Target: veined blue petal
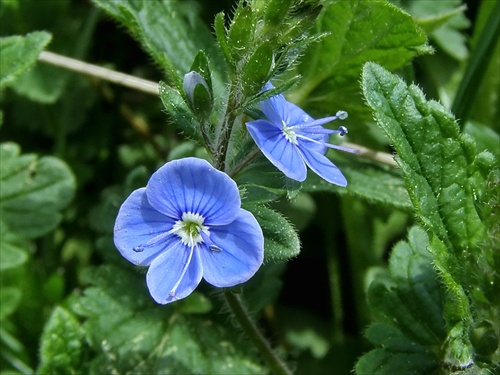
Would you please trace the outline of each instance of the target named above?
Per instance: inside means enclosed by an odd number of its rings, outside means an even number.
[[[210,239],[219,249],[215,252],[204,246],[200,248],[200,255],[203,265],[203,278],[209,283],[217,287],[228,287],[242,283],[251,278],[259,268],[263,261],[263,252],[264,240],[262,231],[258,223],[252,214],[245,210],[241,209],[237,218],[229,225],[213,227],[210,230]]]
[[[174,224],[174,220],[164,215],[151,206],[148,201],[145,188],[141,188],[133,192],[125,201],[120,208],[115,224],[114,231],[114,243],[124,258],[137,265],[146,266],[150,264],[160,253],[164,251],[176,241],[178,237],[174,235],[166,235],[167,232],[171,230]],[[144,247],[148,242],[150,243],[148,246]],[[159,240],[154,242],[155,237]]]
[[[256,120],[246,124],[250,134],[259,148],[268,159],[280,170],[288,177],[298,181],[304,181],[307,174],[307,170],[303,160],[295,145],[286,139],[283,131],[271,122],[264,120]]]
[[[283,103],[284,113],[282,118],[285,123],[290,127],[304,123],[308,123],[314,121],[314,119],[298,106],[285,100],[285,103]]]
[[[196,247],[192,249],[178,241],[176,245],[170,248],[165,252],[156,258],[151,264],[147,273],[146,280],[151,295],[155,301],[161,304],[166,304],[184,298],[193,292],[201,280],[203,272],[202,264],[199,255],[199,249]],[[187,267],[184,274],[184,267]],[[175,289],[175,293],[171,292]]]
[[[341,186],[347,186],[347,181],[338,167],[337,167],[325,156],[323,154],[311,151],[310,147],[300,147],[299,150],[303,157],[306,164],[316,173],[321,177],[327,181],[334,184]],[[311,142],[307,142],[308,144]]]
[[[186,212],[198,213],[205,218],[204,225],[218,224],[223,225],[232,222],[239,212],[241,201],[236,183],[224,173],[217,170],[206,161],[198,158],[185,158],[167,163],[151,176],[146,188],[149,202],[155,208],[166,215],[178,220]]]
[[[268,119],[273,123],[281,128],[282,126],[282,120],[286,114],[286,101],[283,95],[279,94],[268,99],[260,103],[261,109]]]

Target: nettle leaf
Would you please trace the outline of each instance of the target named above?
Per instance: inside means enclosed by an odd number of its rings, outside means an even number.
[[[427,229],[433,232],[453,252],[460,257],[464,251],[471,251],[485,240],[486,231],[476,208],[477,198],[481,192],[484,179],[478,172],[474,163],[476,156],[475,145],[469,137],[461,133],[453,116],[437,102],[425,100],[423,93],[414,85],[406,85],[401,79],[375,64],[366,63],[363,73],[363,89],[366,100],[373,110],[375,118],[382,129],[386,132],[398,154],[396,159],[404,174],[411,200],[419,217]]]
[[[84,331],[75,316],[63,307],[56,307],[52,313],[44,328],[41,338],[40,355],[40,364],[37,373],[42,374],[56,373],[61,374],[77,374],[81,373],[83,362],[82,354],[83,348]]]
[[[300,251],[300,241],[297,232],[291,223],[279,213],[269,208],[255,205],[244,205],[243,207],[252,212],[259,223],[262,229],[264,236],[264,251],[265,261],[284,261],[297,256]]]
[[[5,143],[0,145],[0,155],[2,162],[0,166],[0,180],[2,187],[0,194],[0,212],[2,220],[12,234],[19,237],[34,238],[45,234],[56,227],[62,219],[60,211],[72,200],[75,190],[75,178],[67,165],[58,158],[47,156],[40,158],[33,154],[20,155],[20,147],[13,143]]]
[[[375,63],[366,63],[363,73],[363,90],[367,102],[374,111],[374,116],[378,124],[387,134],[398,154],[396,159],[402,170],[413,206],[417,216],[431,237],[430,248],[435,257],[434,262],[447,289],[445,316],[448,328],[448,347],[450,354],[448,360],[452,366],[469,366],[473,360],[473,353],[468,336],[469,327],[472,323],[472,312],[466,290],[474,290],[477,280],[494,271],[485,251],[488,243],[487,228],[481,220],[478,209],[485,186],[484,176],[488,175],[496,159],[487,152],[477,155],[474,143],[468,135],[460,133],[454,117],[436,101],[426,101],[423,93],[414,85],[407,85],[400,79]]]
[[[300,85],[288,96],[291,101],[313,113],[330,113],[332,108],[343,109],[356,116],[364,114],[364,120],[369,118],[359,93],[357,81],[363,65],[367,61],[373,61],[381,64],[391,70],[401,67],[419,54],[430,52],[426,42],[426,35],[408,14],[386,1],[358,1],[339,1],[325,6],[317,21],[317,31],[329,33],[317,43],[312,44],[302,59],[298,72],[304,77]],[[357,118],[351,117],[355,123]]]
[[[0,90],[12,83],[16,78],[35,64],[39,54],[51,40],[51,34],[42,31],[38,31],[22,36],[13,36],[0,38],[0,54],[2,57],[0,60]]]
[[[390,257],[389,274],[384,278],[375,279],[370,286],[368,292],[368,302],[378,321],[370,326],[366,332],[366,336],[377,348],[363,355],[356,365],[356,374],[393,374],[398,373],[417,374],[430,373],[439,367],[441,347],[446,338],[446,334],[440,285],[432,265],[432,255],[427,250],[429,239],[425,231],[418,227],[413,227],[408,234],[408,242],[402,241],[395,246]]]
[[[90,373],[113,373],[209,374],[258,373],[265,373],[249,347],[235,338],[237,336],[230,326],[222,326],[205,318],[188,313],[202,313],[210,310],[210,305],[195,293],[177,304],[166,306],[161,306],[154,303],[146,288],[144,275],[110,265],[86,271],[85,278],[91,285],[73,307],[81,315],[86,318],[84,325],[88,341],[96,354],[90,361]]]
[[[203,50],[208,56],[214,84],[214,93],[224,91],[223,84],[225,80],[224,69],[220,56],[215,49],[211,31],[207,28],[205,23],[198,17],[199,9],[195,2],[186,2],[173,0],[153,1],[138,1],[128,0],[118,1],[92,0],[95,4],[122,23],[141,43],[145,49],[165,71],[170,81],[175,81],[178,77],[187,73],[198,51]]]

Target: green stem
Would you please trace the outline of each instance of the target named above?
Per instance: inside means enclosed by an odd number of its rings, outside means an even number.
[[[214,161],[214,167],[221,171],[225,171],[227,151],[231,133],[233,126],[238,114],[237,108],[240,108],[240,103],[236,95],[236,91],[234,85],[233,85],[230,90],[226,112],[223,121],[219,137],[215,148]]]
[[[264,359],[267,363],[274,374],[285,375],[291,375],[292,371],[287,366],[276,354],[272,349],[269,343],[259,330],[256,325],[250,317],[239,296],[229,291],[225,290],[224,293],[225,299],[233,314],[243,329],[259,351]]]

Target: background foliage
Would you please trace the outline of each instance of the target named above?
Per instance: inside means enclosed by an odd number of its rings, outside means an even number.
[[[253,212],[265,232],[265,264],[251,281],[233,290],[295,373],[382,374],[493,374],[500,371],[499,189],[500,3],[496,0],[463,3],[459,0],[331,1],[254,0],[245,2],[189,0],[51,1],[1,0],[0,90],[0,370],[2,374],[156,373],[161,374],[259,374],[271,372],[229,313],[220,292],[203,283],[189,298],[167,306],[156,305],[149,296],[142,272],[120,257],[111,240],[117,209],[132,190],[145,185],[149,177],[165,161],[192,155],[209,159],[232,176],[241,189],[244,207]],[[349,183],[346,189],[332,185],[311,173],[302,185],[286,179],[262,155],[239,167],[256,148],[242,125],[254,115],[262,86],[272,78],[277,90],[315,117],[326,117],[340,109],[348,111],[348,141],[372,150],[361,157],[330,151],[327,156],[343,171]],[[158,97],[36,61],[42,49],[160,83]],[[190,104],[182,88],[182,76],[190,70],[199,71],[212,90],[199,107]],[[395,154],[396,164],[378,159],[376,152]],[[224,122],[234,124],[233,134],[223,132]],[[219,147],[229,139],[229,149]]]

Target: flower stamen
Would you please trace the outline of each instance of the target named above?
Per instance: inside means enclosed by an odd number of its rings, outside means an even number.
[[[172,289],[170,290],[169,295],[170,297],[174,297],[177,289],[186,273],[192,259],[193,254],[195,245],[191,245],[193,246],[190,246],[190,251],[188,259],[183,268],[180,276],[178,280]],[[192,244],[193,243],[193,239],[191,239]]]
[[[294,130],[285,123],[286,122],[282,120],[282,124],[283,126],[282,131],[286,139],[293,144],[297,145],[298,143],[297,139],[297,135]]]

